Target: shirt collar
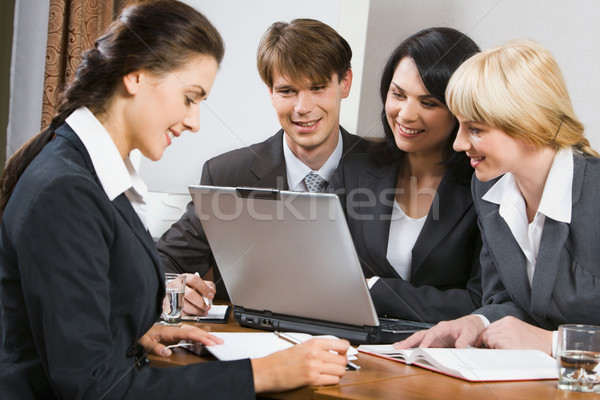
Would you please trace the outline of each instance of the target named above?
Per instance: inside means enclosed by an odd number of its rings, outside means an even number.
[[[99,180],[108,198],[112,201],[131,187],[141,199],[147,194],[147,188],[128,158],[122,159],[118,150],[108,132],[87,107],[81,107],[72,113],[66,120],[67,124],[71,127],[83,143],[89,155]]]
[[[288,183],[289,188],[292,190],[301,184],[306,175],[312,171],[311,168],[304,164],[290,149],[286,139],[287,134],[284,134],[283,146],[283,150],[287,173]],[[343,142],[341,131],[339,131],[338,143],[332,154],[318,171],[313,171],[317,173],[328,182],[330,181],[338,165],[343,153]]]
[[[547,217],[560,222],[570,223],[571,219],[572,203],[573,159],[573,154],[571,148],[558,150],[555,156],[545,184],[538,212],[543,214]],[[493,185],[483,197],[483,200],[491,202],[500,205],[500,213],[503,214],[503,210],[519,202],[523,202],[522,196],[519,190],[514,177],[511,173],[507,173]]]

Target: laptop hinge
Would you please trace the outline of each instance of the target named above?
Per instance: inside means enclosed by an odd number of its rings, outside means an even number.
[[[357,327],[349,325],[343,327],[322,321],[306,319],[302,319],[298,321],[292,321],[287,318],[283,318],[269,311],[265,311],[253,313],[248,310],[238,306],[234,306],[234,319],[242,326],[258,329],[272,331],[276,330],[300,332],[315,335],[323,335],[327,334],[348,340],[353,344],[380,343],[380,330],[376,327]]]
[[[238,197],[244,198],[248,198],[266,200],[280,200],[280,194],[278,190],[271,189],[257,188],[251,188],[239,187],[235,189]]]

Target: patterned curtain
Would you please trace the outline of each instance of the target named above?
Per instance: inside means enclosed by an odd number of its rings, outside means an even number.
[[[41,127],[46,127],[56,113],[61,89],[73,78],[82,53],[93,45],[95,40],[115,18],[124,6],[135,2],[130,0],[50,0],[50,5],[45,78]]]

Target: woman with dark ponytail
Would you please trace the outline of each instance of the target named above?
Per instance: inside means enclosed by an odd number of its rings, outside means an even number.
[[[175,0],[158,0],[129,7],[84,56],[74,81],[66,88],[58,113],[48,127],[28,142],[9,160],[1,180],[0,278],[0,397],[10,399],[40,398],[47,399],[175,398],[192,395],[208,398],[255,398],[255,392],[285,390],[300,386],[337,383],[345,370],[347,341],[316,339],[264,358],[229,362],[201,363],[182,368],[143,368],[147,363],[146,352],[165,356],[171,353],[164,345],[188,339],[215,346],[222,340],[198,328],[187,326],[176,328],[153,324],[159,317],[165,291],[164,272],[152,239],[145,226],[145,187],[128,158],[135,148],[148,158],[157,161],[174,138],[199,128],[199,102],[207,98],[224,53],[222,38],[206,18],[192,8]]]

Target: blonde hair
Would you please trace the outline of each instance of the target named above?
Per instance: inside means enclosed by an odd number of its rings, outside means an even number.
[[[485,123],[501,129],[512,137],[540,146],[552,146],[557,149],[571,147],[587,155],[599,157],[600,155],[590,147],[590,143],[584,136],[584,127],[575,115],[563,77],[558,65],[550,52],[538,43],[528,40],[512,40],[500,46],[475,55],[460,66],[449,81],[446,92],[447,104],[452,113],[468,120]]]

